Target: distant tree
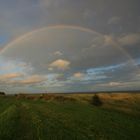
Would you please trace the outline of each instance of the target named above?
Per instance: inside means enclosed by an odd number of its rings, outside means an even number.
[[[5,95],[5,92],[0,92],[0,95]]]
[[[97,106],[101,106],[103,104],[101,100],[97,94],[95,94],[92,98],[91,100],[91,104]]]

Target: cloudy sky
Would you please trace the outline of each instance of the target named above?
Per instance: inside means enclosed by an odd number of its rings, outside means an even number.
[[[99,91],[122,90],[140,90],[140,7],[140,0],[0,0],[0,90],[8,93],[31,92],[62,92]]]

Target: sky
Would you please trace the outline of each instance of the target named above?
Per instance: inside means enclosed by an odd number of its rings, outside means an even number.
[[[99,91],[140,90],[140,7],[139,9],[140,1],[138,0],[60,0],[0,0],[0,90],[10,94],[24,92],[29,93],[52,92],[86,92]]]

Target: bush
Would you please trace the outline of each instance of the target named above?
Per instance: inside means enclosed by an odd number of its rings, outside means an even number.
[[[22,93],[17,94],[15,95],[17,99],[22,99],[26,98],[26,95]]]
[[[5,95],[5,92],[0,92],[0,95]]]
[[[103,104],[98,95],[96,94],[92,97],[91,104],[97,106],[101,106]]]
[[[54,95],[54,100],[56,100],[60,102],[69,101],[75,101],[75,99],[70,97],[60,96],[62,95],[56,95],[55,97]]]
[[[54,95],[45,94],[43,95],[39,98],[47,100],[48,101],[53,99],[54,97]]]

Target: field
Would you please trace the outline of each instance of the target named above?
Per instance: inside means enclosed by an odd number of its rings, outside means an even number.
[[[133,140],[140,140],[140,94],[128,93],[113,93],[109,94],[105,93],[99,93],[98,96],[103,105],[97,106],[92,103],[92,98],[95,94],[58,94],[50,95],[52,94],[42,95],[30,95],[22,94],[15,96],[0,96],[0,140]]]

